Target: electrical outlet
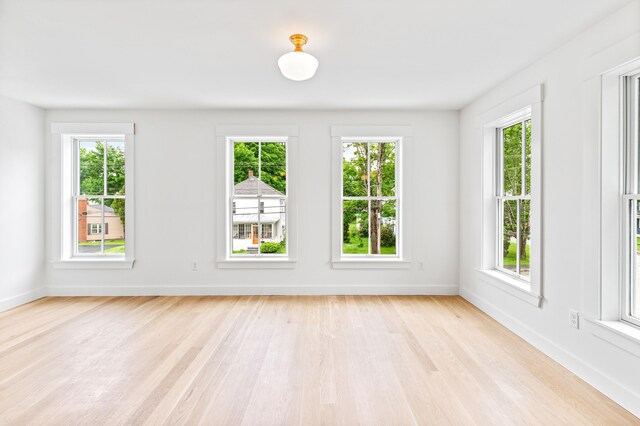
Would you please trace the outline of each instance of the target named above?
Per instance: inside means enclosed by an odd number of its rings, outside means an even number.
[[[574,310],[570,310],[569,313],[569,322],[570,326],[575,328],[578,329],[579,327],[579,316],[578,312]]]
[[[418,269],[420,270],[424,270],[424,263],[423,261],[419,261],[418,264]]]
[[[191,270],[194,271],[198,271],[199,267],[199,266],[197,261],[192,261],[191,264]]]

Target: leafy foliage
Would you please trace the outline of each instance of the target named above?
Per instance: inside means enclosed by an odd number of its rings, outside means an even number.
[[[234,145],[234,184],[237,184],[247,179],[250,171],[253,171],[255,177],[260,179],[267,184],[284,194],[286,193],[286,144],[279,142],[236,142]],[[261,157],[261,161],[257,160]]]
[[[281,246],[281,244],[276,242],[263,242],[260,246],[260,252],[263,253],[276,253],[280,250]]]
[[[525,150],[523,154],[523,123],[518,123],[503,129],[503,181],[504,195],[525,195],[530,194],[531,180],[531,129],[530,120],[526,120],[524,130],[525,142],[524,146]],[[518,215],[517,200],[504,201],[503,236],[503,257],[507,257],[511,238],[517,238],[518,228]],[[522,200],[520,207],[520,256],[524,260],[526,256],[526,244],[530,237],[530,200]],[[525,176],[523,189],[523,159]]]
[[[385,225],[381,227],[380,241],[382,247],[392,247],[396,245],[396,236],[394,232],[393,227],[389,225]]]

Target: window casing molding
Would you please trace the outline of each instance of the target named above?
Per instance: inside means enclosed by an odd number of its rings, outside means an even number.
[[[53,149],[52,154],[53,159],[51,173],[52,190],[51,205],[51,222],[52,236],[51,255],[53,267],[57,269],[132,269],[135,260],[134,229],[135,225],[134,196],[135,192],[134,179],[134,123],[51,123]],[[125,185],[126,189],[125,206],[125,255],[79,255],[75,253],[76,225],[75,207],[73,203],[76,196],[77,164],[75,157],[78,140],[85,139],[109,139],[116,138],[124,141],[125,157]]]
[[[298,126],[240,125],[229,126],[216,126],[217,181],[216,218],[217,241],[216,245],[217,257],[216,264],[219,269],[286,269],[295,268],[297,257],[297,193],[296,189],[297,169]],[[286,208],[287,238],[287,254],[275,256],[260,255],[256,256],[249,255],[237,256],[232,255],[231,240],[236,229],[234,226],[229,227],[233,212],[232,192],[233,184],[233,143],[238,140],[265,141],[286,141],[287,157],[287,204]]]
[[[479,278],[485,282],[495,286],[508,293],[535,306],[540,306],[542,299],[542,205],[541,178],[542,146],[542,117],[543,85],[538,85],[520,94],[479,116],[478,121],[482,128],[482,157],[481,172],[482,176],[480,180],[482,199],[481,219],[482,227],[480,264],[478,270]],[[499,129],[531,119],[531,172],[530,211],[530,276],[529,282],[497,268],[498,234],[499,226],[498,222],[497,183],[498,135]]]
[[[363,268],[380,269],[402,269],[411,267],[411,254],[410,233],[404,231],[412,228],[410,201],[411,188],[407,188],[410,183],[410,161],[403,161],[407,158],[411,158],[410,154],[413,131],[412,126],[331,126],[332,140],[332,267],[336,269],[359,269]],[[396,151],[396,189],[394,197],[396,201],[396,216],[397,232],[396,255],[343,255],[342,237],[343,193],[343,143],[350,141],[375,142],[394,142]],[[367,199],[373,198],[368,194]]]

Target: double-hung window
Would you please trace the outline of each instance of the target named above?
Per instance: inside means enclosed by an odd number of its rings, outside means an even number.
[[[622,134],[624,141],[624,180],[622,200],[622,206],[624,229],[622,239],[624,247],[623,252],[625,269],[623,275],[621,314],[623,320],[636,325],[640,325],[640,205],[640,150],[639,139],[640,117],[640,70],[636,70],[622,77],[623,99],[623,125]]]
[[[296,224],[295,206],[294,170],[297,135],[297,126],[217,126],[219,179],[218,242],[218,268],[291,268],[295,266],[296,244]]]
[[[59,230],[53,234],[54,266],[64,268],[80,267],[85,268],[130,268],[133,264],[133,123],[53,123],[52,130],[56,147],[54,154],[55,174],[60,176],[59,184],[54,186],[54,206],[54,229]]]
[[[403,230],[410,230],[407,199],[403,195],[407,189],[405,176],[410,176],[410,162],[402,161],[412,138],[412,128],[408,126],[332,126],[333,150],[333,179],[332,264],[334,268],[410,268],[408,234]]]
[[[525,281],[530,281],[531,223],[531,119],[529,115],[517,121],[498,128],[496,138],[497,145],[496,149],[497,157],[495,162],[496,190],[496,220],[497,226],[496,261],[496,269]]]
[[[542,222],[541,218],[542,106],[543,86],[535,86],[479,116],[477,120],[483,124],[482,162],[482,233],[479,278],[533,305],[539,306],[542,299],[541,290],[541,276],[542,254],[541,250]]]
[[[228,168],[230,186],[228,192],[232,209],[228,217],[228,227],[232,257],[259,256],[287,256],[287,207],[288,203],[287,176],[287,138],[270,137],[272,138],[229,138],[228,142],[230,150],[233,154],[232,161]]]

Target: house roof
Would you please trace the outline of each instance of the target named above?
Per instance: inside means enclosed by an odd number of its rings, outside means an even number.
[[[260,190],[261,195],[284,195],[274,188],[258,179],[257,177],[250,175],[247,179],[234,185],[234,195],[258,195]]]
[[[100,204],[90,204],[89,203],[88,208],[92,210],[97,210],[99,211],[101,207]],[[113,213],[115,212],[113,208],[106,205],[104,207],[104,212],[107,213]]]

